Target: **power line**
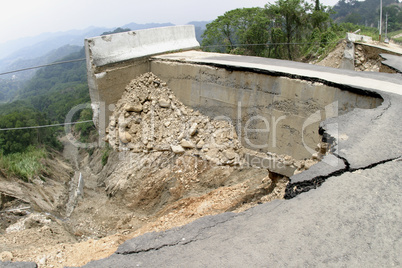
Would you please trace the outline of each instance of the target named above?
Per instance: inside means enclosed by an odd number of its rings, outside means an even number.
[[[271,43],[251,44],[241,44],[223,45],[225,44],[216,45],[200,46],[201,48],[216,47],[228,47],[249,46],[261,46],[282,45],[295,45],[316,44],[324,44],[339,43],[337,42],[301,42],[299,43]],[[0,76],[3,75],[19,72],[34,69],[51,66],[75,62],[84,61],[87,59],[85,58],[81,58],[79,59],[64,61],[56,62],[48,64],[30,67],[0,73]]]
[[[42,65],[30,67],[25,68],[11,71],[6,72],[2,73],[0,73],[0,75],[4,75],[19,72],[34,69],[50,66],[75,62],[84,61],[87,59],[85,58],[80,58],[82,59],[77,59],[73,60],[65,61],[56,62],[44,65]]]
[[[67,125],[80,124],[84,123],[93,122],[92,120],[88,120],[86,121],[72,122],[68,123],[64,123],[48,125],[36,126],[25,127],[11,128],[0,129],[0,131],[16,130],[31,129],[45,128],[49,127],[62,126]]]
[[[269,43],[251,44],[241,44],[223,45],[224,44],[218,45],[214,45],[200,46],[201,48],[214,47],[228,47],[247,46],[262,46],[281,45],[296,45],[315,44],[329,44],[338,43],[338,41],[334,42],[305,42],[285,43],[287,42],[279,43]]]

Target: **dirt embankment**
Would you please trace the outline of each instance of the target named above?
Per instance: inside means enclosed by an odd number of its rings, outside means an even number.
[[[2,203],[2,215],[8,215],[1,225],[0,260],[33,261],[44,267],[80,266],[92,260],[108,257],[124,240],[152,231],[159,231],[186,224],[200,217],[231,211],[239,212],[257,204],[283,197],[288,178],[257,168],[245,165],[243,148],[237,139],[234,129],[228,122],[212,120],[180,103],[162,81],[151,74],[147,74],[131,82],[124,96],[117,105],[109,126],[107,139],[113,149],[101,148],[95,149],[90,156],[86,150],[79,151],[66,141],[64,155],[69,164],[55,156],[49,164],[55,171],[42,183],[36,182],[24,183],[15,179],[0,178],[1,182],[6,182],[10,189],[14,189]],[[102,161],[110,150],[107,163],[103,166]],[[80,176],[83,183],[83,191],[79,190]]]
[[[381,72],[396,73],[393,70],[381,64],[382,60],[380,53],[397,54],[393,52],[386,49],[389,49],[402,51],[401,46],[394,43],[387,44],[376,42],[372,42],[373,46],[367,45],[363,43],[359,44],[355,44],[355,48],[354,61],[355,71]],[[336,68],[340,68],[341,66],[344,55],[344,51],[346,46],[346,40],[341,40],[343,41],[339,42],[335,49],[328,54],[325,58],[312,62],[312,64],[329,67]]]

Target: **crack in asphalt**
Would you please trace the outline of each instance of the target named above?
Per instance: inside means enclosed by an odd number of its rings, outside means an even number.
[[[391,106],[392,105],[391,102],[390,100],[387,106],[388,107],[385,107],[379,115],[372,119],[371,118],[371,122],[375,122],[373,121],[380,119],[384,114]]]
[[[153,251],[157,251],[163,248],[167,247],[171,247],[179,245],[185,245],[190,243],[196,241],[196,239],[192,239],[185,242],[181,241],[177,241],[174,243],[169,243],[163,244],[157,247],[152,248],[152,247],[147,249],[143,249],[131,251],[120,252],[116,252],[116,254],[121,255],[130,255],[135,254],[148,252]]]
[[[188,240],[184,238],[178,239],[175,241],[171,243],[166,243],[159,245],[161,246],[146,248],[148,249],[142,249],[127,251],[121,252],[117,252],[114,254],[123,255],[129,255],[143,253],[153,251],[157,251],[163,248],[170,247],[172,247],[180,245],[186,245],[196,241],[200,240],[199,237],[204,231],[205,230],[213,228],[221,224],[228,222],[228,221],[233,219],[239,215],[233,213],[232,217],[226,219],[205,227],[203,227],[198,230],[196,235],[189,239]],[[206,237],[201,239],[202,240],[207,239],[210,237]]]
[[[310,180],[302,181],[303,182],[289,183],[286,188],[284,199],[288,200],[293,198],[302,193],[307,192],[313,189],[315,189],[322,185],[327,179],[333,177],[337,177],[349,172],[350,173],[360,170],[364,170],[371,169],[379,165],[387,163],[396,160],[401,162],[402,156],[392,158],[373,163],[365,167],[357,168],[350,168],[350,164],[347,159],[338,155],[333,153],[333,155],[340,159],[344,162],[346,167],[338,170],[327,175],[323,176],[319,176],[315,177]]]

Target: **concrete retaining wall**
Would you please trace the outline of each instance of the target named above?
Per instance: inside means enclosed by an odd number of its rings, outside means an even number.
[[[347,33],[347,41],[354,42],[372,42],[372,38],[368,36],[360,35],[352,33]]]
[[[111,114],[108,108],[110,104],[116,103],[121,96],[126,85],[135,77],[150,70],[148,60],[150,56],[173,51],[186,50],[200,47],[195,37],[195,30],[193,25],[185,25],[181,26],[165,27],[133,31],[90,38],[85,40],[89,89],[94,113],[94,120],[96,125],[104,130],[104,119],[99,120],[99,116],[106,116],[106,118]],[[99,113],[100,109],[105,112]]]
[[[266,59],[260,65],[252,62],[259,58],[237,56],[234,60],[241,66],[236,71],[229,65],[221,64],[217,67],[216,62],[223,62],[216,53],[194,52],[175,53],[149,57],[161,52],[162,43],[166,42],[165,50],[182,49],[195,45],[194,27],[181,26],[164,28],[138,33],[126,33],[86,40],[89,85],[94,113],[94,119],[100,130],[100,136],[104,135],[113,104],[121,97],[126,85],[140,74],[151,71],[164,80],[175,93],[179,100],[211,117],[231,121],[235,126],[244,146],[257,151],[291,155],[297,159],[310,158],[320,140],[319,123],[325,119],[343,114],[355,108],[367,109],[377,107],[383,99],[346,90],[342,90],[329,84],[322,84],[318,78],[312,82],[311,78],[297,79],[285,73],[273,72],[274,76],[259,72],[257,67],[262,68],[271,60]],[[168,37],[175,39],[177,34],[184,42],[170,42]],[[151,37],[147,35],[155,36],[156,44],[152,44]],[[202,59],[202,62],[194,62],[190,59]],[[162,36],[156,37],[158,30]],[[133,51],[138,47],[140,52]],[[291,72],[296,70],[285,68]],[[310,72],[310,76],[316,73]]]
[[[270,152],[290,155],[297,159],[310,158],[321,138],[318,132],[320,122],[327,118],[333,117],[344,114],[355,108],[367,109],[376,107],[381,104],[382,99],[361,95],[334,87],[318,83],[284,77],[277,77],[259,73],[243,71],[235,71],[203,65],[154,59],[151,62],[150,70],[165,81],[183,103],[198,110],[212,118],[231,120],[236,128],[243,145],[250,149],[263,152]]]

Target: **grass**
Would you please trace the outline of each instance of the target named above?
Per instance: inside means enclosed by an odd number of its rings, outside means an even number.
[[[102,156],[101,163],[102,161],[102,166],[105,166],[108,160],[110,152],[111,152],[111,148],[109,144],[106,144],[105,148],[102,149]]]
[[[15,176],[27,182],[35,176],[39,175],[45,170],[45,166],[42,164],[43,160],[47,155],[46,150],[42,148],[38,148],[30,147],[26,152],[10,154],[6,155],[0,154],[0,168],[9,176]]]
[[[390,32],[387,34],[389,38],[390,37],[391,37],[402,33],[402,30],[397,30],[399,31]]]

